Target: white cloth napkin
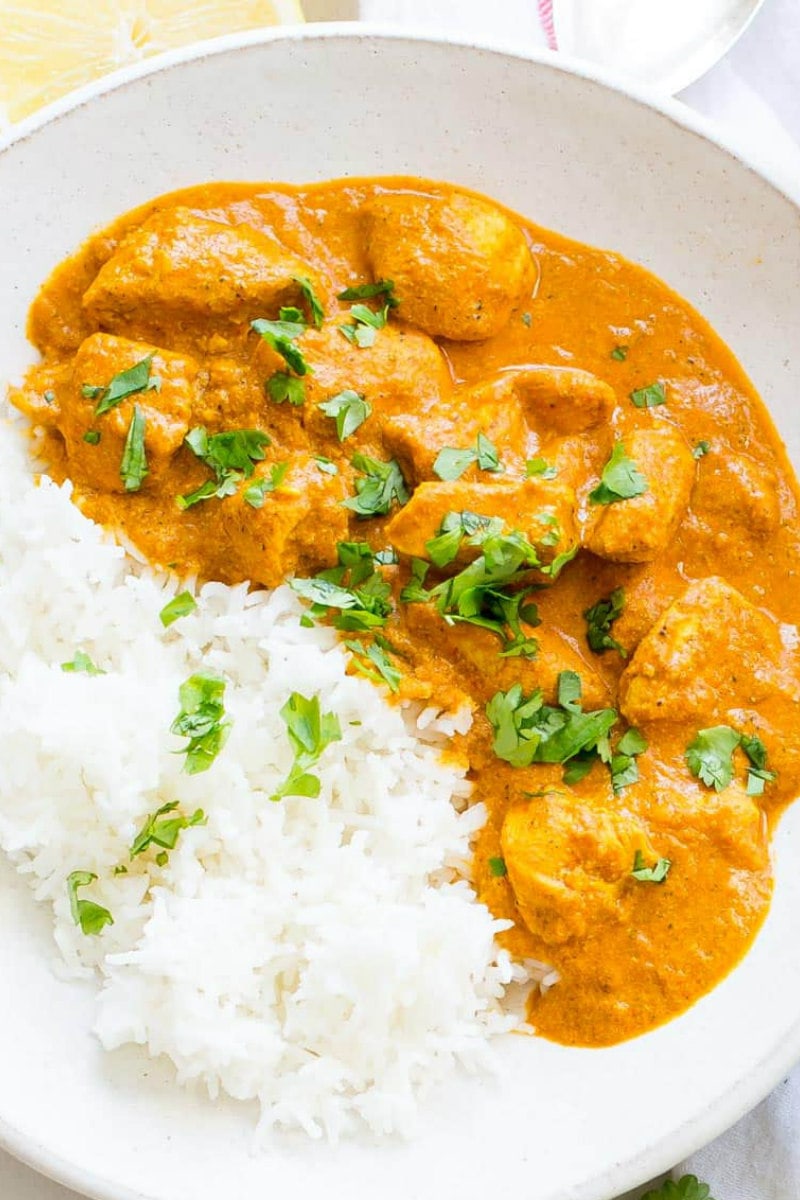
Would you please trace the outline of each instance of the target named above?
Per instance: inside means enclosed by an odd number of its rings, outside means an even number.
[[[769,0],[734,51],[702,80],[686,90],[680,99],[725,126],[728,136],[762,163],[770,162],[776,174],[800,191],[800,0]],[[674,1176],[692,1172],[709,1183],[715,1200],[800,1200],[800,1068],[764,1102],[726,1134],[675,1168]],[[547,45],[547,38],[540,22],[538,0],[377,0],[360,0],[361,20],[401,23],[495,39],[510,38],[518,44]],[[75,1194],[47,1180],[0,1152],[0,1199],[5,1200],[78,1200]],[[352,4],[343,0],[312,0],[315,18],[333,20],[352,16]],[[639,1196],[644,1189],[639,1189],[626,1200]]]

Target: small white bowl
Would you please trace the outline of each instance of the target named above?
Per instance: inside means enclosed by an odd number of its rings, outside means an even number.
[[[17,375],[32,356],[23,336],[27,308],[45,274],[96,227],[158,193],[207,179],[312,180],[335,176],[402,173],[445,179],[476,188],[544,224],[591,243],[611,247],[646,265],[698,306],[738,355],[773,412],[797,466],[800,462],[800,355],[800,211],[787,195],[720,144],[710,127],[676,104],[662,105],[556,59],[343,26],[268,32],[191,48],[102,82],[26,124],[0,157],[0,374]],[[92,989],[61,983],[52,975],[49,923],[18,878],[0,870],[0,1143],[53,1178],[104,1200],[263,1200],[264,1196],[468,1200],[518,1193],[527,1200],[604,1200],[654,1175],[720,1132],[760,1099],[800,1055],[800,805],[782,823],[775,845],[777,884],[771,916],[741,967],[687,1014],[645,1037],[608,1050],[567,1049],[532,1038],[510,1037],[499,1047],[501,1070],[497,1080],[456,1080],[425,1105],[419,1139],[407,1144],[323,1146],[298,1139],[281,1140],[262,1157],[251,1154],[250,1112],[174,1088],[169,1070],[131,1053],[105,1058],[91,1037]]]

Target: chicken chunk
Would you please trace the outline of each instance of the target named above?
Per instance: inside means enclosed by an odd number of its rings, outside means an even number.
[[[58,426],[65,440],[72,478],[78,482],[102,491],[121,492],[126,488],[120,473],[123,454],[135,407],[139,409],[145,420],[144,444],[149,478],[154,479],[162,475],[182,443],[188,427],[198,388],[198,364],[189,357],[164,351],[146,343],[132,341],[99,332],[82,343],[74,359],[71,382],[59,399]],[[135,391],[98,416],[96,410],[103,398],[103,391],[115,376],[131,368],[150,358],[149,376],[141,390]]]
[[[84,307],[93,319],[111,329],[145,331],[210,318],[219,321],[242,322],[258,316],[276,316],[279,305],[299,303],[302,295],[296,277],[315,277],[310,267],[274,239],[246,224],[232,226],[197,216],[185,207],[162,209],[126,237],[84,294]]]
[[[574,545],[577,534],[574,513],[575,499],[573,490],[557,480],[533,478],[527,480],[492,482],[457,480],[449,482],[420,484],[408,503],[393,517],[387,528],[387,535],[399,553],[420,558],[427,558],[426,543],[438,534],[444,518],[450,513],[467,512],[485,517],[497,517],[503,521],[506,531],[516,530],[523,533],[538,548],[542,562],[548,562]],[[458,562],[470,561],[481,553],[479,546],[468,545],[466,538],[460,549]]]
[[[722,579],[713,577],[692,584],[680,599],[673,603],[639,644],[620,680],[620,707],[627,720],[634,725],[660,720],[693,720],[700,726],[725,719],[731,710],[756,706],[780,686],[779,668],[782,652],[779,628],[773,619],[751,604]]]
[[[453,405],[440,405],[423,424],[414,414],[404,412],[383,421],[382,434],[385,444],[400,464],[405,477],[414,485],[437,478],[433,468],[439,452],[445,448],[474,449],[481,433],[498,449],[501,464],[505,470],[516,468],[521,475],[527,451],[528,433],[518,404],[514,401],[500,405],[480,403],[481,395],[466,389],[455,394]],[[464,473],[467,478],[474,478],[478,467],[474,464]]]
[[[515,369],[508,374],[513,390],[530,424],[543,436],[578,434],[607,421],[616,403],[616,397],[612,387],[590,372],[573,367],[541,365]]]
[[[708,857],[709,849],[735,869],[760,872],[768,866],[769,850],[768,828],[764,812],[755,799],[747,795],[743,781],[736,779],[720,793],[682,775],[678,779],[673,772],[671,776],[659,778],[650,795],[648,807],[652,820],[662,829],[680,840],[696,858]]]
[[[773,471],[746,455],[719,453],[715,451],[703,460],[693,498],[693,508],[700,519],[710,517],[712,537],[733,537],[738,545],[742,532],[761,541],[773,534],[782,521],[777,477]]]
[[[403,614],[409,630],[421,643],[437,646],[442,659],[452,666],[459,681],[463,684],[465,677],[471,676],[470,689],[483,701],[487,701],[499,690],[507,690],[519,682],[527,695],[541,688],[546,704],[557,704],[557,682],[560,672],[571,671],[580,677],[582,690],[581,701],[585,712],[610,707],[612,699],[608,686],[588,660],[579,653],[573,641],[550,624],[530,625],[523,621],[521,626],[524,636],[535,639],[538,647],[534,657],[501,657],[502,646],[498,637],[489,630],[467,623],[447,624],[433,603],[407,605]],[[526,601],[535,602],[536,594],[529,594]]]
[[[448,395],[452,389],[451,379],[443,356],[434,342],[424,334],[390,324],[378,332],[374,344],[367,349],[358,348],[344,338],[336,325],[330,324],[319,330],[310,329],[295,342],[307,361],[311,371],[304,377],[305,399],[302,416],[308,428],[318,433],[335,431],[333,421],[318,410],[319,404],[346,390],[356,388],[368,401],[376,418],[412,410],[418,421],[439,406],[442,397]],[[252,335],[252,361],[265,379],[286,368],[285,362],[262,338]]]
[[[649,866],[658,859],[643,824],[634,817],[613,809],[600,800],[587,802],[565,788],[554,789],[510,808],[502,822],[501,845],[508,876],[521,917],[532,932],[546,944],[559,945],[584,936],[600,916],[614,919],[623,889],[629,883],[638,852]]]
[[[221,579],[248,579],[268,587],[276,587],[291,575],[309,576],[322,569],[336,564],[336,542],[346,540],[348,528],[347,510],[341,506],[346,491],[341,477],[321,473],[308,455],[292,454],[282,458],[289,464],[284,479],[275,490],[265,490],[262,504],[256,508],[247,498],[251,487],[263,479],[270,479],[274,460],[258,463],[248,485],[220,503],[219,514],[223,534],[218,548]],[[325,529],[325,537],[320,539],[320,527]]]
[[[647,481],[647,490],[644,494],[615,502],[593,506],[584,536],[584,545],[595,554],[615,561],[632,563],[653,561],[669,545],[688,506],[696,471],[696,465],[689,447],[680,434],[669,425],[664,424],[648,429],[636,430],[625,439],[624,451]]]
[[[447,198],[408,192],[378,196],[367,205],[367,255],[376,278],[393,279],[400,304],[398,316],[433,336],[469,341],[486,339],[498,333],[508,321],[513,310],[529,296],[533,277],[533,260],[522,232],[501,210],[479,198],[457,193]]]

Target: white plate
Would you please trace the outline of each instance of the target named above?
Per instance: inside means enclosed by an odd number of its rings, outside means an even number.
[[[214,49],[196,48],[83,93],[89,102],[61,105],[59,119],[28,123],[25,135],[0,156],[0,362],[5,373],[19,371],[31,355],[23,337],[26,309],[47,270],[101,223],[159,192],[209,179],[314,179],[352,174],[409,173],[469,184],[551,227],[644,262],[699,307],[738,354],[776,416],[796,463],[800,463],[798,328],[800,324],[800,215],[792,201],[714,141],[705,128],[676,104],[660,109],[546,57],[540,59],[341,26],[228,39]],[[457,1080],[437,1094],[425,1110],[421,1136],[411,1144],[321,1146],[293,1138],[260,1158],[250,1154],[249,1112],[177,1091],[166,1068],[127,1054],[104,1059],[89,1033],[92,990],[61,983],[51,974],[48,920],[8,871],[0,872],[0,1141],[14,1153],[68,1185],[109,1200],[261,1200],[265,1197],[404,1200],[476,1200],[518,1193],[527,1200],[602,1200],[653,1175],[715,1135],[760,1099],[800,1055],[800,804],[782,825],[776,842],[777,890],[770,918],[744,963],[716,991],[667,1027],[611,1050],[573,1050],[515,1036],[500,1046],[501,1073],[495,1082]]]

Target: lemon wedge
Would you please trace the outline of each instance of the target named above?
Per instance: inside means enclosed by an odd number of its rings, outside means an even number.
[[[19,120],[70,91],[120,67],[162,51],[223,34],[304,20],[299,0],[142,0],[0,0],[0,128]]]

